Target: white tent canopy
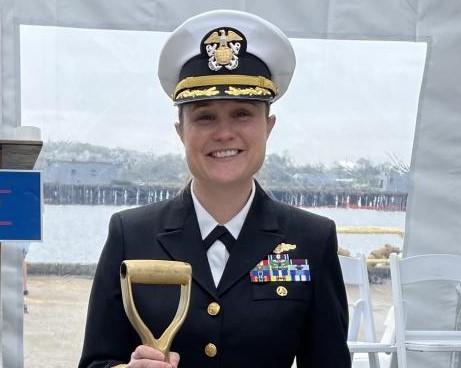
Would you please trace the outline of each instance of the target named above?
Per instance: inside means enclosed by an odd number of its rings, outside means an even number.
[[[1,32],[1,94],[0,106],[1,116],[0,131],[6,134],[20,123],[19,25],[26,24],[107,29],[170,31],[187,18],[204,11],[222,8],[243,10],[255,13],[276,24],[291,37],[310,38],[420,41],[429,43],[419,107],[411,165],[411,182],[406,218],[405,255],[432,253],[446,253],[461,254],[461,149],[461,47],[461,3],[456,0],[391,0],[387,1],[371,0],[362,2],[311,0],[265,0],[224,2],[220,0],[192,1],[164,0],[3,0],[2,5]],[[409,290],[409,299],[412,305],[433,304],[433,315],[437,316],[437,323],[447,326],[452,322],[447,311],[456,306],[456,301],[449,298],[442,302],[432,303],[427,297],[437,285],[428,285],[422,294]],[[411,357],[412,367],[446,367],[448,357],[426,355]],[[424,317],[415,307],[409,322],[416,326]]]

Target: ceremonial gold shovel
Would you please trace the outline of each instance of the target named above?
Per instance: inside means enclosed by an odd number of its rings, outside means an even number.
[[[191,286],[192,269],[189,263],[172,261],[152,260],[127,260],[121,263],[120,274],[122,295],[124,308],[129,320],[139,335],[143,344],[150,346],[162,352],[165,356],[166,361],[169,362],[169,354],[172,341],[185,319],[189,307]],[[164,284],[181,285],[180,292],[180,301],[174,318],[159,339],[155,339],[152,333],[141,319],[134,303],[131,284],[133,283],[138,284]]]

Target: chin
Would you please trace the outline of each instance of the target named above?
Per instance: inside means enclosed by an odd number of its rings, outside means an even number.
[[[228,186],[232,186],[245,185],[253,179],[252,175],[249,179],[248,177],[243,178],[239,176],[240,177],[233,177],[231,178],[227,177],[223,178],[223,177],[218,178],[214,178],[212,181],[217,185]]]

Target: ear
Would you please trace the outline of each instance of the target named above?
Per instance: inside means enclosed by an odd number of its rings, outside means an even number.
[[[179,122],[176,122],[175,124],[175,128],[178,135],[182,143],[184,144],[183,133],[183,124]]]
[[[276,122],[276,116],[274,115],[270,115],[267,119],[267,138],[269,137],[272,130]]]

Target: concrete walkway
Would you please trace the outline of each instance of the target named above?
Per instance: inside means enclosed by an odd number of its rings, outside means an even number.
[[[24,317],[24,340],[25,368],[51,368],[76,367],[80,356],[82,346],[88,300],[92,279],[88,278],[45,276],[33,276],[28,279],[29,296],[25,297],[29,312]]]
[[[82,346],[88,300],[92,279],[88,277],[66,276],[34,276],[29,276],[28,283],[29,295],[25,298],[30,312],[24,316],[24,330],[25,368],[51,368],[76,367],[80,356]],[[384,321],[391,303],[390,281],[385,283],[380,285],[371,285],[373,297],[375,316],[378,338],[383,334]],[[356,289],[348,289],[348,295],[354,300],[358,294]]]

